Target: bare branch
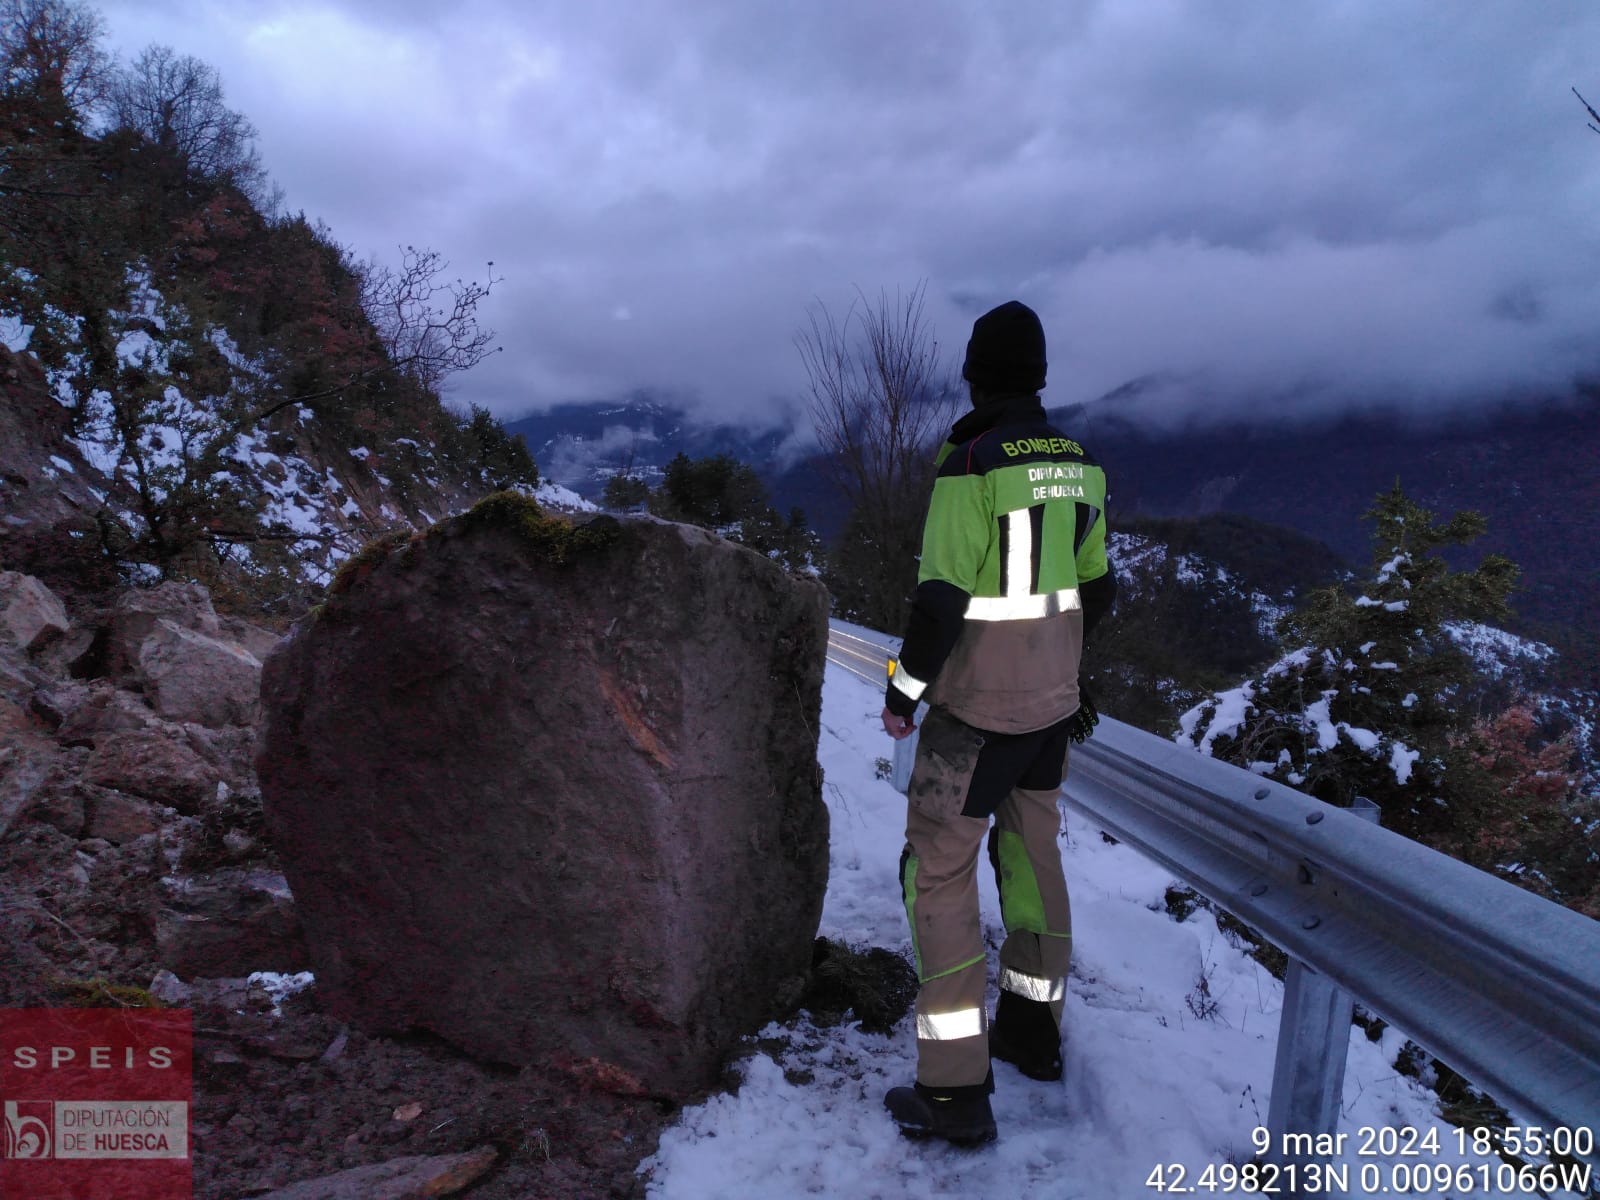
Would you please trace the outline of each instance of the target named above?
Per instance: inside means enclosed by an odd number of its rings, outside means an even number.
[[[1571,90],[1583,106],[1591,119],[1587,127],[1600,134],[1600,114],[1573,86]]]
[[[493,345],[494,332],[477,325],[476,310],[498,281],[490,261],[485,283],[443,280],[448,264],[437,251],[405,246],[398,270],[372,262],[362,271],[362,304],[387,352],[390,365],[432,392],[450,375],[472,368],[501,348]]]
[[[253,197],[265,191],[266,176],[253,142],[257,130],[244,116],[226,106],[220,77],[214,68],[191,55],[178,55],[172,48],[154,44],[146,48],[113,87],[110,106],[113,120],[119,127],[133,130],[173,155],[191,177],[226,182]]]
[[[98,47],[103,31],[103,19],[94,11],[64,0],[0,0],[0,81],[7,89],[23,87],[41,96],[53,92],[80,116],[104,98],[110,79],[110,58]]]

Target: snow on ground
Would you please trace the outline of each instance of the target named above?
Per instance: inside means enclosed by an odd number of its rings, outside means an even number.
[[[0,313],[0,343],[13,353],[21,353],[27,350],[34,327],[23,322],[19,314]]]
[[[566,487],[542,479],[533,494],[534,501],[542,505],[570,512],[600,512],[599,507]]]
[[[1112,532],[1108,538],[1108,555],[1117,571],[1120,586],[1127,585],[1137,591],[1142,581],[1152,576],[1165,562],[1168,552],[1165,544],[1141,535]]]
[[[1193,553],[1176,556],[1173,581],[1192,590],[1213,595],[1230,595],[1244,598],[1256,615],[1263,638],[1273,638],[1280,619],[1292,610],[1292,604],[1285,604],[1260,591],[1246,589],[1238,578],[1220,564]],[[1108,556],[1117,574],[1120,594],[1126,599],[1144,595],[1153,587],[1164,586],[1162,572],[1171,554],[1169,545],[1143,535],[1113,532],[1108,537]]]
[[[908,1020],[888,1036],[865,1034],[854,1024],[820,1030],[803,1019],[762,1031],[783,1046],[776,1059],[757,1051],[741,1063],[742,1086],[685,1111],[644,1165],[652,1200],[737,1200],[817,1196],[887,1200],[942,1196],[1116,1200],[1157,1194],[1146,1182],[1155,1168],[1181,1166],[1193,1186],[1208,1166],[1245,1163],[1253,1154],[1251,1134],[1267,1117],[1282,985],[1233,946],[1203,909],[1179,924],[1161,906],[1172,876],[1123,845],[1110,845],[1082,818],[1072,816],[1059,839],[1072,895],[1075,947],[1066,1007],[1067,1071],[1061,1083],[1034,1083],[1003,1063],[995,1063],[998,1143],[970,1150],[901,1138],[880,1104],[884,1091],[914,1078],[916,1043]],[[910,952],[897,878],[905,800],[876,775],[875,763],[893,752],[879,722],[883,686],[830,660],[825,681],[819,751],[832,821],[830,880],[820,930],[824,936]],[[1482,1165],[1486,1160],[1458,1153],[1456,1131],[1435,1116],[1432,1095],[1392,1066],[1404,1038],[1391,1029],[1377,1045],[1352,1028],[1344,1095],[1344,1130],[1353,1134],[1344,1157],[1351,1185],[1325,1194],[1360,1196],[1362,1166]],[[1357,1153],[1359,1129],[1436,1128],[1441,1150],[1417,1158]],[[994,952],[1003,937],[992,875],[979,870],[986,936]],[[1200,1020],[1202,976],[1218,1011]],[[885,644],[883,635],[836,624],[835,629]]]
[[[1556,651],[1547,644],[1518,636],[1501,629],[1476,622],[1457,621],[1445,623],[1443,627],[1447,636],[1473,659],[1482,673],[1493,678],[1499,678],[1512,668],[1530,666],[1547,662],[1556,656]]]

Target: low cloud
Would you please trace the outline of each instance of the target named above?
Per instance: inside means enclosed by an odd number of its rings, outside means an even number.
[[[1138,378],[1172,380],[1164,405],[1210,411],[1266,394],[1295,396],[1307,412],[1375,397],[1420,412],[1512,393],[1559,392],[1599,362],[1600,148],[1569,88],[1600,94],[1590,49],[1600,41],[1600,8],[1575,0],[1533,6],[1426,7],[1368,0],[1332,6],[1022,5],[821,2],[779,10],[728,0],[692,5],[636,0],[533,9],[503,0],[227,3],[105,3],[112,35],[128,56],[153,39],[207,59],[221,70],[232,102],[260,126],[262,154],[294,208],[325,219],[358,256],[393,257],[405,242],[437,247],[468,277],[492,259],[503,279],[483,311],[506,350],[453,384],[453,398],[509,415],[652,388],[684,397],[701,418],[760,424],[798,407],[805,380],[791,339],[817,298],[842,312],[858,287],[870,295],[927,282],[929,316],[946,351],[958,357],[976,313],[1014,296],[1038,308],[1050,339],[1052,405],[1089,400]]]

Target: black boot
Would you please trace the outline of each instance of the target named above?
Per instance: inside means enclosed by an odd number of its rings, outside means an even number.
[[[885,1105],[903,1134],[912,1137],[939,1137],[958,1145],[976,1145],[995,1140],[997,1132],[989,1097],[993,1089],[992,1071],[983,1084],[937,1088],[930,1088],[918,1082],[913,1087],[894,1087],[885,1096]]]
[[[1041,1081],[1055,1081],[1061,1079],[1063,1071],[1059,1027],[1051,1005],[1044,1001],[1033,1000],[1002,989],[989,1035],[990,1057],[1012,1064],[1027,1077]]]

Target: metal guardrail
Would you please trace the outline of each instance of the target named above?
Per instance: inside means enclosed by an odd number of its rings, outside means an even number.
[[[886,678],[886,662],[897,650],[891,645],[869,640],[843,630],[830,623],[826,660],[865,682],[882,685]]]
[[[1340,987],[1522,1117],[1572,1127],[1600,1125],[1600,924],[1333,806],[1122,723],[1103,719],[1092,741],[1075,752],[1064,790],[1068,803],[1115,837],[1128,842]]]
[[[1347,992],[1523,1118],[1571,1128],[1600,1126],[1600,924],[1300,792],[1111,719],[1102,719],[1091,742],[1073,750],[1064,796],[1070,806],[1269,938],[1292,958]],[[1284,1054],[1304,1028],[1291,1028],[1287,996],[1277,1079],[1285,1078]],[[912,738],[894,747],[909,762]],[[1335,1049],[1341,1066],[1348,1025]]]

